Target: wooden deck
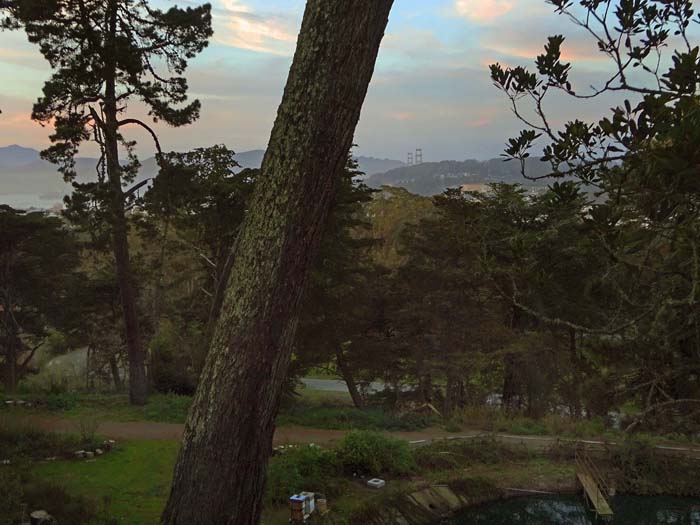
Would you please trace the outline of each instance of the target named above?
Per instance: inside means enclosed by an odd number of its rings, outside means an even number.
[[[613,512],[607,500],[607,497],[602,493],[600,488],[591,475],[584,472],[578,472],[577,477],[581,484],[582,485],[585,496],[592,506],[596,514],[603,519],[607,520],[612,518]]]

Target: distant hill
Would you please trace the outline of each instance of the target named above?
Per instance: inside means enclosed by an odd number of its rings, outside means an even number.
[[[357,159],[360,171],[369,176],[405,166],[403,162],[397,160],[387,159],[382,159],[371,157],[360,156],[355,158]],[[259,168],[262,162],[265,150],[253,150],[236,154],[236,159],[241,166],[245,168]]]
[[[0,168],[11,168],[26,165],[40,160],[38,152],[35,149],[27,148],[17,145],[11,145],[0,149]]]
[[[38,150],[15,145],[0,148],[0,202],[3,202],[2,195],[25,195],[46,196],[47,206],[61,200],[62,196],[70,193],[72,189],[70,185],[64,182],[55,165],[41,159]],[[369,175],[404,166],[400,161],[359,156],[358,160],[361,170]],[[79,181],[84,182],[96,179],[96,169],[97,159],[86,157],[76,158],[76,169]],[[252,150],[236,154],[236,159],[243,168],[255,168],[260,167],[265,150]],[[155,157],[140,160],[142,164],[137,180],[142,180],[153,177],[158,173]]]
[[[413,193],[426,196],[440,194],[448,188],[453,188],[465,185],[475,186],[490,182],[520,183],[527,186],[535,186],[533,182],[526,179],[520,174],[520,165],[516,162],[505,162],[501,159],[493,159],[486,161],[473,160],[430,162],[390,170],[384,173],[372,175],[365,182],[370,186],[376,188],[383,186],[403,187]],[[548,171],[548,165],[536,160],[528,163],[528,173],[534,176],[545,175]]]

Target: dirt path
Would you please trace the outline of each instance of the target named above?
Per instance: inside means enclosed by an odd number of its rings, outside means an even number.
[[[184,425],[180,424],[153,422],[149,421],[139,421],[135,422],[101,422],[98,429],[99,434],[108,438],[118,440],[180,440],[182,436]],[[277,427],[274,439],[275,445],[292,443],[305,444],[311,443],[324,444],[329,444],[339,440],[348,432],[344,430],[332,430],[293,426]],[[53,417],[47,417],[29,416],[28,419],[38,427],[51,432],[68,433],[76,433],[80,431],[78,421]],[[409,441],[431,440],[438,438],[444,438],[454,435],[437,428],[431,428],[420,431],[410,432],[387,432],[387,434]],[[479,433],[475,432],[468,435],[476,435]]]
[[[617,446],[615,442],[595,440],[581,440],[544,436],[524,436],[505,434],[486,434],[482,431],[475,430],[452,433],[434,427],[418,431],[406,432],[383,432],[388,435],[405,440],[417,446],[441,439],[467,439],[485,435],[504,443],[523,446],[534,451],[547,449],[558,444],[565,445],[581,444],[591,448],[603,449]],[[143,421],[135,422],[102,422],[97,431],[100,435],[117,440],[180,440],[185,426],[178,424]],[[308,444],[312,443],[327,445],[338,441],[349,431],[320,429],[296,426],[284,426],[276,429],[273,441],[274,445],[291,444]],[[62,433],[79,433],[78,421],[51,417],[30,416],[28,419],[44,430]],[[700,448],[672,444],[656,446],[657,451],[661,453],[700,459]]]

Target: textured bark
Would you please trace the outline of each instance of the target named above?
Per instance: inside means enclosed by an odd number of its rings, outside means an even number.
[[[341,349],[336,349],[336,360],[339,371],[345,382],[352,399],[354,406],[359,409],[364,409],[365,407],[364,401],[360,393],[356,382],[355,381],[353,374],[344,357]]]
[[[13,341],[13,337],[12,335],[8,338],[6,350],[4,354],[5,360],[5,378],[4,385],[6,393],[15,393],[17,386],[17,357],[16,346]]]
[[[116,93],[116,82],[114,74],[107,74],[105,79],[104,130],[105,152],[111,201],[109,209],[113,251],[123,316],[129,363],[129,387],[130,403],[143,406],[148,401],[148,388],[145,364],[145,354],[142,344],[130,260],[128,240],[128,225],[126,215],[118,150],[118,127]],[[109,34],[114,35],[116,31],[116,8],[112,7]],[[108,69],[114,72],[117,67],[112,64],[107,64]]]
[[[295,56],[251,204],[236,245],[234,266],[220,317],[185,429],[185,433],[162,523],[184,525],[251,525],[259,523],[264,489],[266,464],[270,454],[281,386],[286,376],[300,308],[301,295],[308,278],[339,177],[346,160],[393,0],[308,0]]]

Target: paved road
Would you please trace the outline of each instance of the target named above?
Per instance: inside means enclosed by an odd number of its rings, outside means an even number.
[[[304,385],[309,389],[324,391],[349,393],[346,383],[342,380],[336,379],[326,379],[302,378],[301,380]],[[382,392],[385,388],[385,383],[377,381],[369,383],[368,392]],[[410,391],[412,387],[408,386],[403,386],[403,391]]]

